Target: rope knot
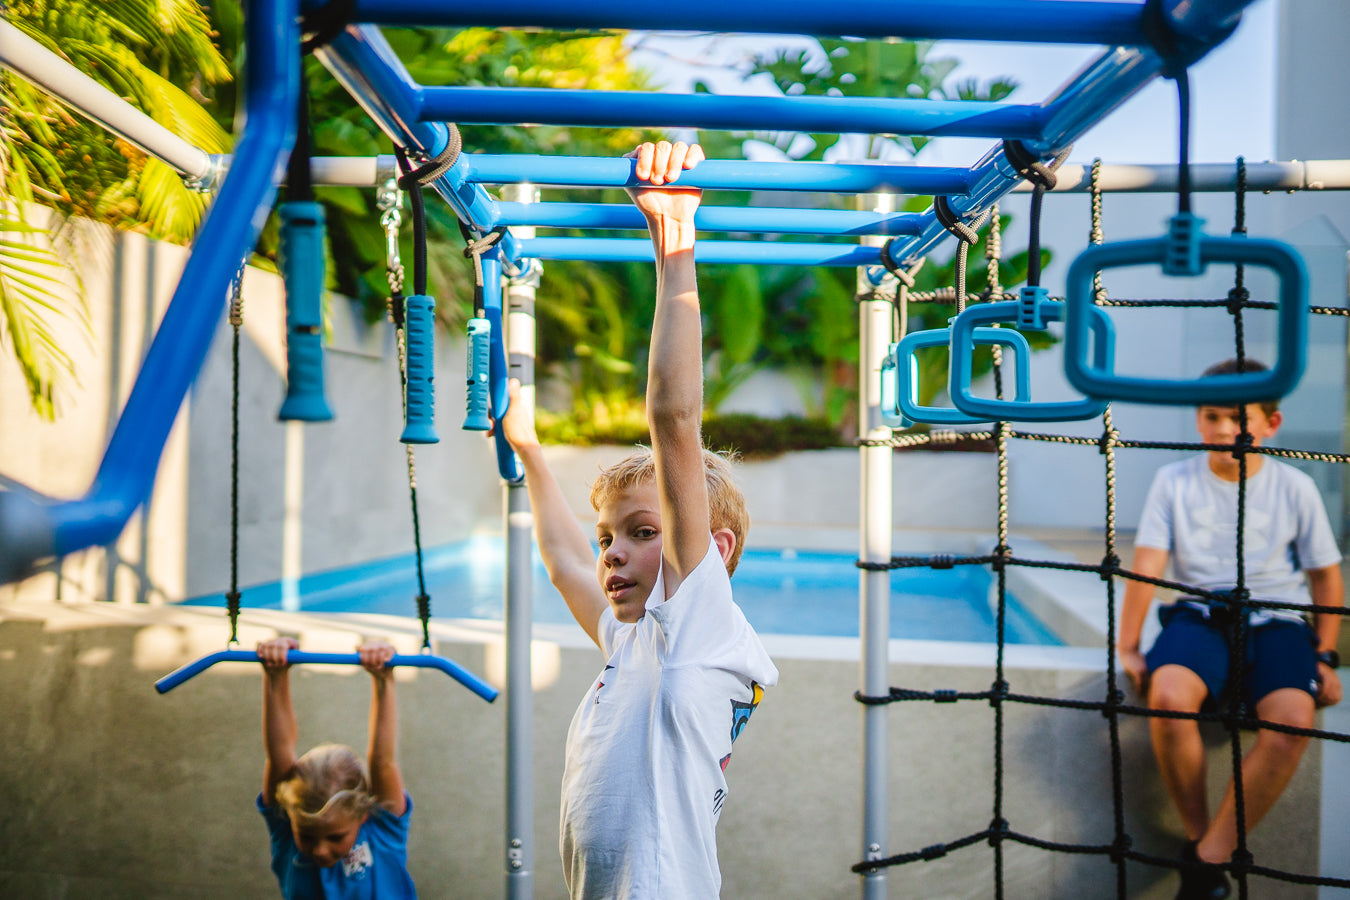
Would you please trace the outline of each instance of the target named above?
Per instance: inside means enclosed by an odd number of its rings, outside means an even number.
[[[988,839],[990,846],[997,846],[1003,839],[1007,837],[1010,831],[1008,821],[1001,817],[996,817],[990,821],[989,830],[989,837]]]
[[[1236,286],[1228,291],[1226,308],[1229,314],[1236,316],[1240,313],[1250,300],[1250,292],[1245,286]]]
[[[1114,553],[1108,553],[1103,557],[1099,573],[1102,581],[1108,581],[1112,576],[1120,571],[1121,558]]]
[[[1127,856],[1128,852],[1132,846],[1132,838],[1127,834],[1121,834],[1116,837],[1111,846],[1109,853],[1110,859],[1115,863],[1121,863]]]
[[[947,845],[943,843],[939,843],[922,849],[918,854],[919,858],[927,861],[937,859],[945,856],[948,851]]]
[[[991,707],[997,707],[1001,702],[1007,698],[1009,691],[1009,685],[1007,681],[1002,679],[996,679],[991,686],[989,694],[989,699]]]

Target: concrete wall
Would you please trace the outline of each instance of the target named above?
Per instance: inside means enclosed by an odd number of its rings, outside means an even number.
[[[27,604],[0,605],[0,741],[6,749],[0,773],[0,896],[40,900],[233,900],[274,895],[265,830],[251,806],[261,780],[259,676],[253,665],[220,665],[161,698],[150,687],[156,677],[222,642],[223,625],[210,613],[175,607]],[[860,859],[860,732],[855,641],[767,639],[782,676],[739,741],[728,773],[732,794],[718,831],[725,897],[824,900],[857,897],[860,885],[848,868]],[[415,805],[409,865],[425,898],[501,897],[504,883],[503,706],[486,704],[437,673],[409,673],[398,681],[401,762]],[[953,704],[903,703],[890,708],[890,853],[947,843],[987,827],[993,811],[993,713],[985,702]],[[1100,714],[1010,703],[1005,716],[1003,813],[1014,831],[1050,841],[1102,844],[1111,841],[1111,786],[1107,726]],[[537,640],[535,657],[558,665],[535,667],[535,898],[564,898],[556,842],[563,741],[573,710],[603,661],[578,633],[562,632]],[[363,747],[369,687],[359,670],[297,668],[293,679],[303,747],[331,739]],[[1286,794],[1250,841],[1258,862],[1300,872],[1316,872],[1320,748],[1313,746]],[[1143,722],[1126,719],[1120,728],[1126,827],[1139,851],[1174,856],[1181,832],[1160,791]],[[1072,898],[1115,896],[1115,870],[1101,858],[1055,854],[1010,843],[1004,850],[1005,897]],[[1105,690],[1097,650],[1012,648],[1006,673],[1013,692],[1099,700]],[[991,650],[896,641],[891,683],[912,688],[982,690],[993,680]],[[935,861],[899,867],[889,874],[892,897],[985,898],[993,895],[992,850],[979,843]],[[403,645],[417,640],[396,619],[343,623],[257,612],[245,618],[244,643],[281,631],[300,635],[303,647],[321,650],[349,648],[360,634],[388,634]],[[480,672],[491,671],[496,642],[441,625],[437,650]],[[1161,900],[1175,892],[1175,875],[1131,864],[1129,896]],[[1254,879],[1254,897],[1312,898],[1313,889]],[[1214,793],[1228,770],[1227,747],[1216,735],[1210,750]]]

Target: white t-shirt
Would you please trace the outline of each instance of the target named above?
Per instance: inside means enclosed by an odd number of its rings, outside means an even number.
[[[762,696],[762,687],[776,684],[778,671],[732,597],[728,574],[711,537],[709,552],[670,599],[660,602],[665,593],[663,572],[657,579],[642,620],[620,624],[608,608],[601,615],[597,633],[609,661],[581,702],[569,727],[562,787],[560,847],[567,884],[575,900],[708,900],[719,896],[721,879],[716,852],[715,828],[728,791],[723,772],[731,754],[732,743]]]
[[[1312,602],[1303,571],[1333,565],[1341,559],[1323,504],[1311,477],[1278,460],[1266,458],[1258,471],[1247,479],[1244,531],[1245,582],[1253,599],[1306,604]],[[1156,475],[1147,498],[1135,542],[1137,546],[1168,550],[1177,582],[1212,591],[1224,591],[1236,586],[1236,533],[1238,484],[1221,479],[1210,470],[1206,453],[1163,466]],[[1263,624],[1273,618],[1303,620],[1297,611],[1252,609],[1251,625]]]

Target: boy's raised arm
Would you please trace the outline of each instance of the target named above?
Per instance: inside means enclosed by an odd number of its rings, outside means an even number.
[[[636,159],[636,177],[652,187],[629,189],[635,203],[645,217],[654,245],[657,279],[657,293],[649,359],[647,413],[650,426],[661,515],[666,598],[670,597],[707,553],[710,533],[708,499],[701,438],[703,367],[701,318],[694,263],[695,230],[694,217],[702,192],[673,185],[683,171],[693,167],[704,158],[700,147],[662,141],[656,144],[644,143],[629,155]]]
[[[595,554],[543,455],[533,423],[520,398],[520,383],[513,379],[510,384],[510,405],[500,424],[504,436],[512,446],[522,464],[534,519],[540,555],[552,583],[564,599],[577,622],[598,646],[598,625],[600,614],[609,606],[597,582]]]
[[[370,641],[357,648],[363,666],[372,676],[372,693],[369,721],[369,736],[367,761],[370,774],[372,791],[382,806],[396,816],[402,816],[406,809],[406,800],[401,772],[397,763],[397,712],[393,671],[386,665],[395,654],[394,646],[382,641]]]
[[[275,790],[277,785],[290,775],[295,766],[298,725],[292,702],[289,686],[289,665],[286,661],[288,651],[300,647],[296,640],[284,637],[258,643],[256,649],[263,667],[263,715],[262,728],[265,751],[264,782],[262,794],[264,806],[271,807],[275,805]]]

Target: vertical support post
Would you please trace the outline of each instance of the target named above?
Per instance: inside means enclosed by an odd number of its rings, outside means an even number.
[[[892,431],[881,422],[880,371],[892,337],[893,306],[884,299],[877,299],[866,269],[858,269],[860,332],[860,432],[866,440],[886,440]],[[863,708],[862,859],[873,860],[884,858],[888,840],[887,706],[866,704]],[[884,446],[860,447],[860,557],[864,562],[889,563],[892,554],[892,448]],[[860,570],[861,690],[864,696],[884,696],[889,692],[890,572],[865,570]],[[862,874],[861,893],[863,900],[884,900],[887,894],[886,870]],[[895,212],[898,198],[890,194],[859,195],[859,208],[886,213]],[[863,237],[864,244],[881,244],[885,238]]]
[[[531,656],[532,640],[532,548],[533,516],[524,482],[504,484],[507,554],[505,614],[507,681],[506,687],[507,753],[506,782],[506,897],[510,900],[528,900],[532,897],[534,861],[533,701]],[[518,401],[532,418],[534,412],[535,298],[539,273],[538,263],[525,259],[519,272],[507,275],[505,289],[505,342],[510,376],[522,383]],[[522,203],[537,202],[537,190],[527,183],[502,186],[501,198]],[[534,228],[514,228],[520,237],[533,237]]]

